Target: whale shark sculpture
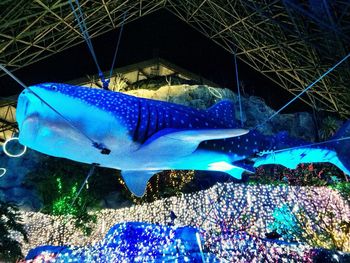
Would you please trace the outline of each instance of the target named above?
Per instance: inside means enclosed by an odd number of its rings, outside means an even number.
[[[121,93],[57,83],[45,83],[32,86],[19,95],[16,116],[20,132],[19,139],[22,144],[40,152],[57,157],[62,157],[85,163],[97,163],[104,167],[119,169],[128,188],[138,197],[144,194],[148,180],[156,173],[163,170],[208,170],[225,172],[239,179],[244,171],[254,172],[254,166],[275,162],[290,167],[297,163],[311,160],[315,162],[332,162],[345,172],[349,173],[349,157],[339,157],[338,148],[332,145],[304,148],[306,142],[292,139],[282,133],[274,136],[265,136],[258,132],[237,128],[234,118],[234,108],[231,101],[223,100],[207,110],[199,110],[171,103],[135,97]],[[289,153],[296,156],[292,165],[285,157],[286,153],[267,154],[260,156],[255,155],[263,150],[275,150],[293,146],[300,146],[299,151]],[[96,144],[105,150],[101,152],[96,148]],[[303,158],[297,158],[298,154],[305,154]],[[350,133],[347,127],[342,133]],[[347,151],[341,151],[340,154],[346,155]]]
[[[66,158],[85,163],[97,163],[104,167],[120,169],[127,186],[137,196],[143,196],[148,181],[151,176],[159,171],[173,169],[214,170],[223,170],[212,163],[225,161],[229,165],[232,161],[229,155],[196,150],[201,141],[227,138],[246,134],[248,130],[234,128],[232,105],[226,101],[220,103],[206,111],[202,111],[170,103],[134,97],[125,94],[102,90],[55,83],[48,83],[29,87],[20,94],[17,107],[16,116],[20,133],[19,137],[20,143],[40,152],[53,156]],[[92,145],[91,140],[108,148],[110,154],[102,154]]]

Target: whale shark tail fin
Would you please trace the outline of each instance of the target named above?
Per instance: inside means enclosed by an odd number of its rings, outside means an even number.
[[[218,120],[223,123],[226,127],[227,128],[232,128],[237,127],[236,121],[235,118],[235,114],[234,103],[230,100],[222,100],[217,103],[208,109],[207,110],[208,114],[215,119]]]
[[[334,148],[341,163],[340,165],[337,165],[343,172],[350,176],[350,119],[343,124],[343,125],[330,140],[332,141],[328,143]]]

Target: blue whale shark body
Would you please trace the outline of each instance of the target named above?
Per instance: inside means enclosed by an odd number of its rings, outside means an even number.
[[[121,170],[123,179],[130,190],[137,196],[143,196],[148,180],[156,173],[163,170],[205,170],[225,172],[239,179],[244,171],[254,172],[254,167],[265,164],[275,163],[294,168],[299,162],[332,162],[349,175],[350,160],[347,152],[339,144],[325,145],[318,147],[304,147],[308,142],[292,139],[283,133],[272,136],[265,136],[258,132],[238,128],[234,119],[234,107],[231,101],[223,100],[207,110],[199,110],[171,103],[136,97],[116,92],[57,83],[45,83],[32,86],[22,92],[19,97],[16,114],[20,134],[19,139],[22,144],[40,152],[57,157],[61,157],[84,163],[97,163],[102,166]],[[275,150],[298,146],[290,151],[255,156],[260,152],[266,150]],[[103,145],[110,150],[110,154],[102,154],[93,144]],[[350,135],[348,122],[340,131],[337,136]]]

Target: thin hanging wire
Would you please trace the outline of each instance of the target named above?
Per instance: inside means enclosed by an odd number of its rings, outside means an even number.
[[[71,204],[72,207],[80,194],[82,190],[85,185],[86,183],[87,185],[88,180],[93,174],[95,170],[96,166],[96,164],[92,164],[92,165],[90,169],[88,174],[82,184],[78,192],[73,200]]]
[[[77,21],[78,25],[80,28],[82,34],[87,44],[94,61],[98,70],[99,77],[100,77],[104,87],[105,87],[106,83],[106,81],[102,71],[98,63],[97,57],[94,50],[89,33],[88,34],[88,29],[85,22],[83,13],[80,5],[78,0],[75,0],[76,8],[74,6],[72,0],[68,0],[71,7],[73,13]],[[107,89],[108,87],[108,82],[107,84]]]
[[[347,55],[333,66],[329,69],[323,74],[313,82],[300,93],[288,102],[286,104],[273,114],[266,120],[262,123],[258,125],[251,130],[253,130],[257,129],[257,128],[262,126],[268,122],[274,117],[277,115],[284,109],[297,99],[321,80],[327,75],[331,72],[337,67],[345,61],[350,57],[350,53]]]
[[[206,214],[204,218],[203,220],[202,218],[202,222],[199,227],[202,228],[204,225],[210,214],[213,209],[216,209],[216,207],[213,201],[212,204],[212,205],[208,212]],[[217,202],[219,202],[219,201],[222,196],[225,190],[226,192],[227,188],[227,185],[225,184],[229,182],[231,178],[227,178],[227,179],[222,185],[221,191],[218,194],[218,198]]]
[[[348,137],[343,137],[329,140],[321,142],[312,143],[304,145],[297,146],[275,150],[272,153],[274,154],[280,152],[282,152],[295,149],[308,147],[321,145],[324,144],[335,142],[341,141],[350,140],[350,136],[346,136]],[[265,152],[267,153],[262,153],[262,157],[264,155],[271,154],[270,152]]]
[[[109,77],[109,79],[111,79],[115,63],[117,55],[119,48],[120,43],[123,30],[126,19],[127,12],[125,12],[123,16],[123,20],[121,26],[118,39],[117,44],[115,51],[114,56],[111,67]]]
[[[240,88],[239,81],[238,68],[236,54],[238,52],[234,52],[234,56],[235,70],[236,79],[237,91],[239,103],[240,118],[241,126],[242,127],[244,126],[243,119],[243,115],[241,99]]]

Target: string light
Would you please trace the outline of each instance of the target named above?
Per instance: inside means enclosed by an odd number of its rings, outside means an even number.
[[[129,254],[137,262],[151,262],[157,261],[154,256],[166,258],[164,262],[175,262],[178,253],[178,262],[185,262],[186,257],[191,258],[192,254],[183,254],[182,252],[190,253],[186,248],[185,239],[176,237],[176,229],[180,226],[199,226],[207,213],[208,217],[200,233],[205,262],[239,262],[243,260],[247,262],[274,261],[288,259],[292,262],[312,262],[310,251],[313,247],[300,243],[294,244],[270,241],[264,239],[270,225],[273,221],[272,213],[274,207],[278,207],[287,202],[296,202],[300,207],[304,207],[310,215],[317,215],[320,209],[325,209],[325,199],[329,201],[329,209],[335,215],[331,218],[335,223],[344,221],[350,214],[346,201],[342,199],[336,191],[328,188],[316,188],[285,186],[259,185],[246,185],[230,183],[219,183],[207,190],[191,193],[185,193],[180,196],[167,198],[151,203],[122,208],[116,210],[106,209],[96,213],[99,219],[98,226],[89,238],[85,237],[76,231],[73,224],[68,224],[67,235],[63,241],[81,247],[72,247],[68,254],[56,262],[67,262],[70,255],[74,259],[81,255],[85,256],[86,261],[115,262],[130,261]],[[51,228],[52,217],[36,214],[30,217],[32,222],[40,222],[40,225],[29,223],[31,227],[35,226],[35,231],[30,231],[30,237],[35,239],[35,244],[47,242],[42,232],[43,225],[47,226],[50,235],[55,236],[55,227]],[[172,231],[168,231],[169,210],[174,211],[178,218],[175,226],[171,226]],[[141,222],[137,231],[130,231],[123,222]],[[103,243],[99,242],[92,243],[93,240],[101,240],[106,231],[110,232],[110,238]],[[197,249],[198,262],[202,262],[197,240],[194,239],[193,247]],[[120,235],[128,235],[134,241],[131,247],[129,241]],[[117,228],[108,229],[116,223],[120,223]],[[314,221],[308,221],[312,230]],[[52,244],[60,244],[56,239]],[[223,195],[218,195],[223,188]],[[211,205],[216,208],[210,210]],[[88,243],[92,245],[85,246]]]

